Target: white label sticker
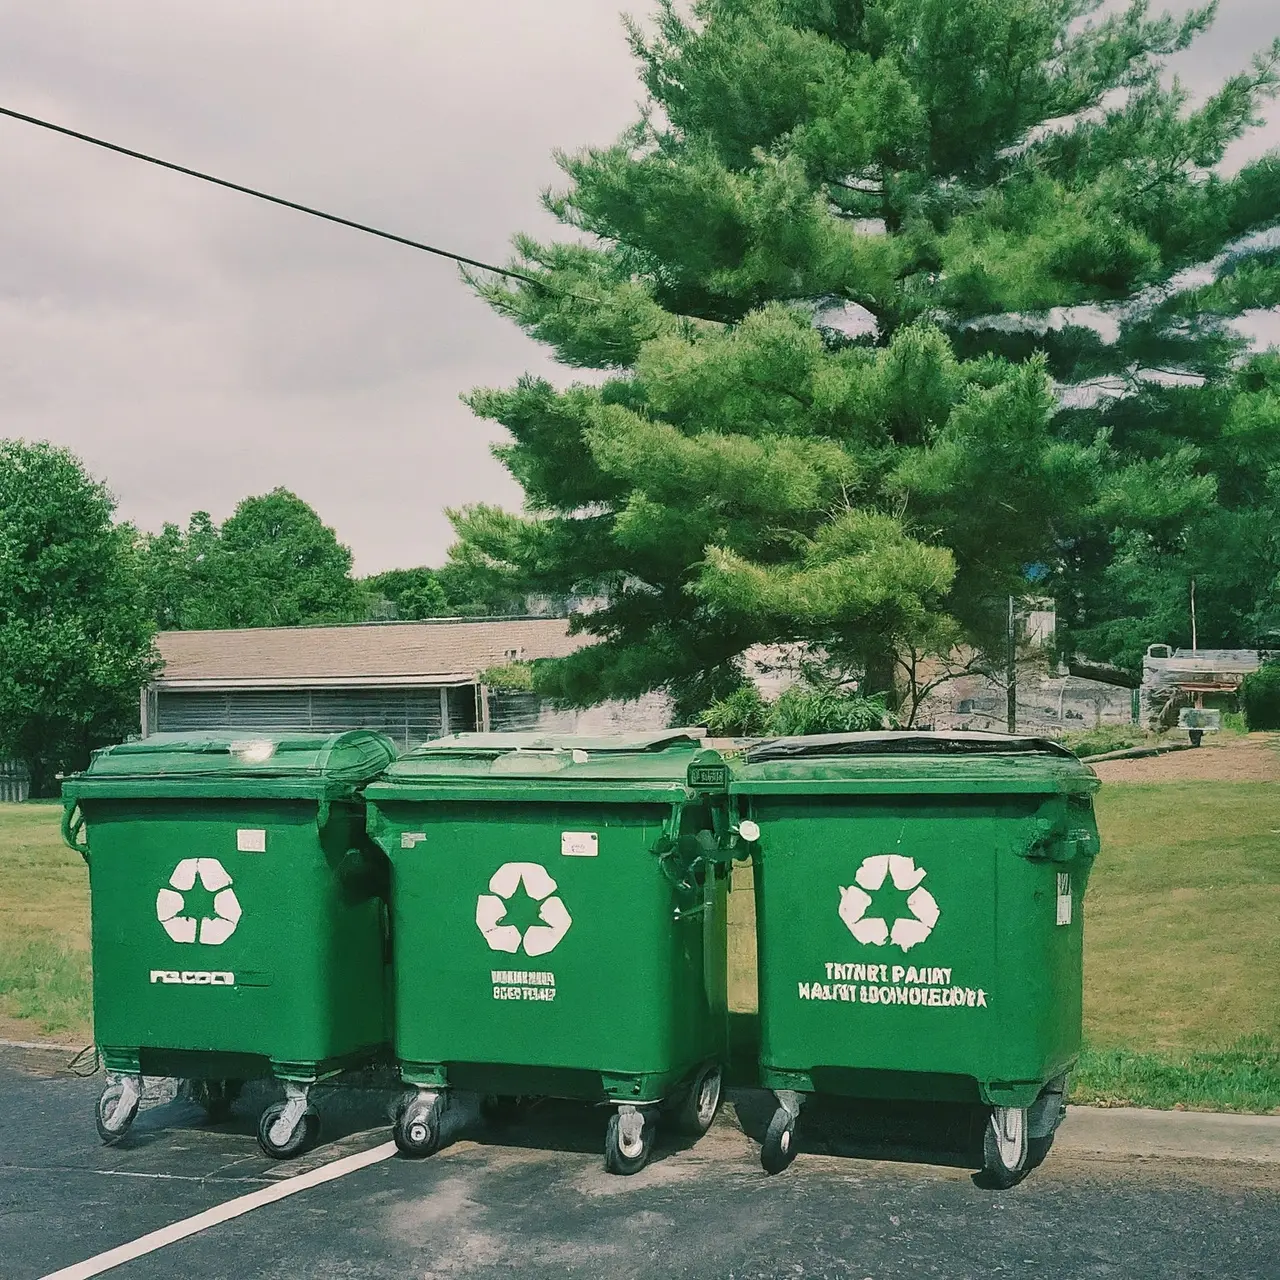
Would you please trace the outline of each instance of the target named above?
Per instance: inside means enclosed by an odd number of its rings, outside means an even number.
[[[584,857],[593,857],[598,856],[598,834],[594,832],[562,832],[561,852],[563,856]]]
[[[1072,920],[1072,899],[1070,877],[1069,873],[1057,873],[1057,901],[1056,924],[1060,926],[1069,925]]]
[[[266,831],[261,829],[238,829],[237,834],[237,850],[241,852],[262,853],[266,852]]]
[[[424,832],[401,832],[400,845],[401,849],[413,849],[420,843],[425,842],[426,836]]]

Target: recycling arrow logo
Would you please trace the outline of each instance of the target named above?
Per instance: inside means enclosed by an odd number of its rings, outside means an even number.
[[[572,924],[572,918],[560,898],[556,896],[557,884],[544,867],[534,863],[510,862],[500,867],[489,880],[489,893],[478,895],[475,921],[491,950],[515,954],[522,945],[529,956],[539,956],[549,953],[558,945]],[[528,897],[540,904],[538,915],[542,923],[530,925],[522,931],[517,925],[501,923],[508,910],[508,903],[522,883]]]
[[[840,888],[839,916],[859,943],[881,946],[890,941],[904,952],[928,938],[941,914],[935,898],[921,883],[927,875],[925,868],[916,866],[912,857],[894,854],[868,856],[855,873],[855,885]],[[909,894],[905,904],[912,915],[896,917],[891,927],[884,918],[865,915],[873,900],[871,895],[882,888],[887,876],[896,890]]]
[[[243,913],[232,886],[232,878],[219,861],[213,858],[188,858],[179,862],[169,880],[169,886],[159,891],[156,902],[156,916],[170,938],[179,944],[199,942],[206,945],[222,945],[234,932]],[[197,878],[206,891],[215,895],[213,901],[214,916],[199,918],[185,914],[186,904],[183,895],[194,888]]]

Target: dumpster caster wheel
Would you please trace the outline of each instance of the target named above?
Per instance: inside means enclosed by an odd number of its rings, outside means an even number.
[[[677,1114],[677,1123],[680,1131],[694,1137],[700,1136],[709,1130],[719,1109],[722,1095],[722,1073],[719,1065],[714,1064],[705,1067],[698,1073],[683,1100]]]
[[[796,1153],[795,1136],[796,1117],[784,1107],[779,1106],[776,1110],[767,1130],[760,1152],[761,1166],[770,1175],[782,1172],[793,1162]]]
[[[272,1104],[263,1111],[259,1120],[257,1135],[259,1146],[266,1155],[278,1159],[292,1158],[315,1144],[320,1132],[320,1118],[318,1112],[308,1105],[305,1091],[296,1095],[291,1092],[285,1101]]]
[[[624,1176],[634,1175],[645,1167],[651,1156],[656,1129],[654,1119],[633,1106],[623,1106],[610,1117],[605,1141],[605,1168],[607,1172]]]
[[[1022,1181],[1032,1169],[1030,1145],[1027,1134],[1027,1108],[994,1107],[990,1119],[984,1129],[983,1156],[983,1167],[976,1180],[981,1187],[992,1190],[1008,1190]],[[1040,1160],[1048,1153],[1046,1146]]]
[[[1043,1138],[1032,1138],[1028,1140],[1028,1147],[1025,1171],[1027,1174],[1040,1166],[1047,1157],[1052,1147],[1055,1134],[1051,1133]]]
[[[107,1084],[99,1098],[96,1109],[96,1125],[103,1144],[112,1145],[119,1143],[127,1134],[137,1114],[141,1095],[141,1078],[129,1075],[121,1076],[109,1076]]]
[[[398,1108],[393,1130],[393,1137],[399,1151],[407,1157],[420,1158],[430,1156],[439,1149],[441,1142],[441,1120],[444,1109],[443,1099],[437,1094],[413,1092],[405,1097]]]

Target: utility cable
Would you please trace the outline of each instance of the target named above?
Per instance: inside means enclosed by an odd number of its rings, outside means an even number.
[[[586,302],[591,301],[555,288],[535,276],[501,267],[343,217],[105,140],[37,117],[0,107],[0,115],[84,142],[93,146],[169,170],[317,218],[506,278],[517,280],[550,293]]]

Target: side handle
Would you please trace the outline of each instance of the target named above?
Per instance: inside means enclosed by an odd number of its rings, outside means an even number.
[[[89,862],[89,848],[87,836],[82,839],[84,835],[85,820],[77,802],[64,803],[61,825],[61,833],[65,844],[82,857],[87,865]]]

